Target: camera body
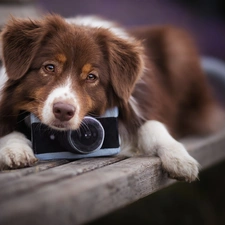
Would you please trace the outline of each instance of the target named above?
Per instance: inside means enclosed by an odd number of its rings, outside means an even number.
[[[61,131],[55,130],[43,124],[32,114],[30,114],[31,132],[31,139],[33,147],[34,152],[37,158],[41,160],[60,159],[77,159],[81,158],[92,157],[107,156],[114,155],[120,152],[120,142],[118,130],[118,107],[106,110],[105,114],[100,117],[93,117],[85,116],[79,129],[75,130]]]

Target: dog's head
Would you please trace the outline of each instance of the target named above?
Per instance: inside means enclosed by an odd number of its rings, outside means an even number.
[[[19,111],[24,110],[33,113],[44,123],[56,129],[77,129],[85,115],[101,115],[107,108],[115,106],[121,107],[127,103],[136,82],[144,67],[143,63],[142,48],[139,42],[134,40],[129,40],[119,37],[108,29],[77,25],[69,23],[59,16],[55,15],[50,15],[40,20],[22,20],[12,19],[5,27],[2,33],[2,43],[3,61],[5,66],[8,79],[3,92],[1,107],[9,107],[13,115],[18,115]]]

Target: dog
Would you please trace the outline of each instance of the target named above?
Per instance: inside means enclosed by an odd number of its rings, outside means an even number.
[[[119,129],[122,153],[131,155],[140,154],[160,157],[163,169],[172,178],[192,182],[198,178],[199,168],[198,162],[188,154],[185,147],[176,139],[186,135],[205,134],[216,130],[221,121],[221,110],[212,96],[212,94],[200,65],[198,53],[190,37],[185,31],[169,26],[145,27],[130,30],[126,30],[112,22],[95,17],[79,17],[66,19],[52,13],[39,20],[21,19],[12,18],[4,27],[1,34],[2,54],[3,65],[0,72],[1,77],[0,109],[0,169],[19,168],[33,165],[37,160],[33,153],[30,141],[21,133],[17,132],[17,119],[21,111],[32,112],[43,123],[54,129],[61,130],[78,129],[85,115],[101,115],[109,108],[117,106],[119,110]]]

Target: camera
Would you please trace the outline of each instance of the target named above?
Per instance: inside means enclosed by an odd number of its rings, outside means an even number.
[[[43,124],[32,114],[30,114],[31,135],[31,139],[33,147],[34,152],[37,158],[41,160],[58,159],[77,159],[81,158],[92,157],[107,156],[114,155],[120,152],[120,142],[118,130],[118,109],[116,106],[115,108],[109,109],[101,117],[97,117],[85,116],[83,120],[79,129],[75,130],[61,131],[55,130]]]

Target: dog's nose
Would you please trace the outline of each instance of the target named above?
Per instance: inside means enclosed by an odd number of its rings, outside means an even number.
[[[74,116],[75,112],[75,107],[72,105],[66,103],[60,102],[56,102],[55,104],[54,102],[53,109],[53,113],[55,116],[55,118],[59,119],[61,121],[68,121]]]

